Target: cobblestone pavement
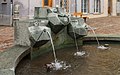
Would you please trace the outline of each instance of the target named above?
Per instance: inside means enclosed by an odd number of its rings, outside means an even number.
[[[103,18],[99,18],[89,19],[87,20],[87,24],[94,28],[95,28],[96,35],[97,34],[116,34],[116,35],[120,34],[120,17],[101,17]],[[90,32],[89,32],[90,34],[92,33]]]
[[[13,27],[0,26],[0,52],[4,51],[5,50],[13,45],[13,41],[14,37],[13,38],[14,32]]]

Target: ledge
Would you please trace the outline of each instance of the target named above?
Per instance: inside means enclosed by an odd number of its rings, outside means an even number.
[[[96,35],[99,41],[100,40],[107,40],[116,41],[120,41],[120,34],[116,35],[118,34],[98,34]],[[95,36],[91,34],[92,35],[89,35],[85,36],[84,41],[91,40],[96,40]]]
[[[10,48],[4,52],[1,52],[0,55],[0,75],[15,75],[15,69],[17,65],[23,57],[30,53],[30,47],[16,46],[14,46]]]

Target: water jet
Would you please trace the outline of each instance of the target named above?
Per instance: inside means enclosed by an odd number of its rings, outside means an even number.
[[[98,44],[97,48],[102,50],[106,50],[110,48],[109,47],[105,45],[100,45],[100,43],[97,36],[96,35],[95,30],[90,26],[88,26],[92,31],[97,42],[97,46]]]

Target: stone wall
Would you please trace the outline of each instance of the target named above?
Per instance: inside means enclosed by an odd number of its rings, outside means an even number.
[[[28,21],[21,21],[23,22],[19,21],[15,21],[17,22],[14,22],[14,44],[17,45],[26,46],[30,46],[29,35],[28,29],[29,23]]]

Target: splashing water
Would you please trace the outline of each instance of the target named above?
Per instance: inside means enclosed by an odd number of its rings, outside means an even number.
[[[53,50],[54,58],[54,62],[53,62],[49,64],[52,69],[55,70],[67,69],[68,67],[72,67],[70,65],[66,66],[68,65],[63,61],[58,61],[57,58],[56,54],[55,49],[52,38],[50,33],[47,31],[48,35],[49,35],[52,46]]]
[[[77,52],[79,51],[77,42],[75,32],[75,31],[73,27],[74,36],[75,40],[74,38],[75,41]]]
[[[59,70],[66,69],[70,67],[71,67],[71,65],[67,65],[64,61],[58,61],[55,63],[51,63],[53,66],[53,70]]]
[[[62,61],[58,61],[58,60],[55,62],[51,62],[50,64],[46,64],[48,69],[49,66],[50,69],[55,70],[64,70],[70,67],[71,67],[71,65],[67,65],[66,62]]]
[[[56,64],[57,60],[55,49],[52,38],[50,33],[47,31],[48,34],[50,38],[51,44],[53,49],[53,53],[55,62]]]
[[[102,45],[100,45],[100,43],[98,39],[94,30],[91,26],[88,26],[92,31],[96,39],[98,46],[97,48],[100,49],[105,50],[109,48]]]
[[[75,31],[73,28],[74,36],[75,40],[74,38],[75,41],[77,52],[73,54],[76,56],[82,56],[86,54],[85,51],[79,51],[79,50],[76,38]]]
[[[84,56],[86,54],[85,51],[80,51],[82,52],[77,52],[73,54],[76,56]]]
[[[99,49],[105,50],[109,49],[109,47],[101,46],[96,47]]]
[[[100,44],[99,41],[94,30],[90,25],[89,27],[92,31],[96,39],[98,46],[99,48]]]

